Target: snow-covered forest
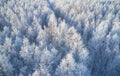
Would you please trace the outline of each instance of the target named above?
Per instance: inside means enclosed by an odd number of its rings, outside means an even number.
[[[97,0],[0,0],[0,76],[120,76],[120,1],[118,0],[111,1]]]

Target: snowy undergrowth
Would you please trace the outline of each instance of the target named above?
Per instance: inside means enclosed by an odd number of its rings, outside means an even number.
[[[108,1],[104,2],[86,0],[88,1],[76,0],[1,0],[0,3],[0,76],[119,76],[120,74],[120,1],[113,2]]]

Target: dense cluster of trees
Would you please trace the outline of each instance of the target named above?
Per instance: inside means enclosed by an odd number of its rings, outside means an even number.
[[[84,1],[80,0],[1,0],[0,3],[0,76],[119,76],[120,74],[120,2],[108,1],[104,2],[96,1],[98,0],[92,1],[88,0]]]

